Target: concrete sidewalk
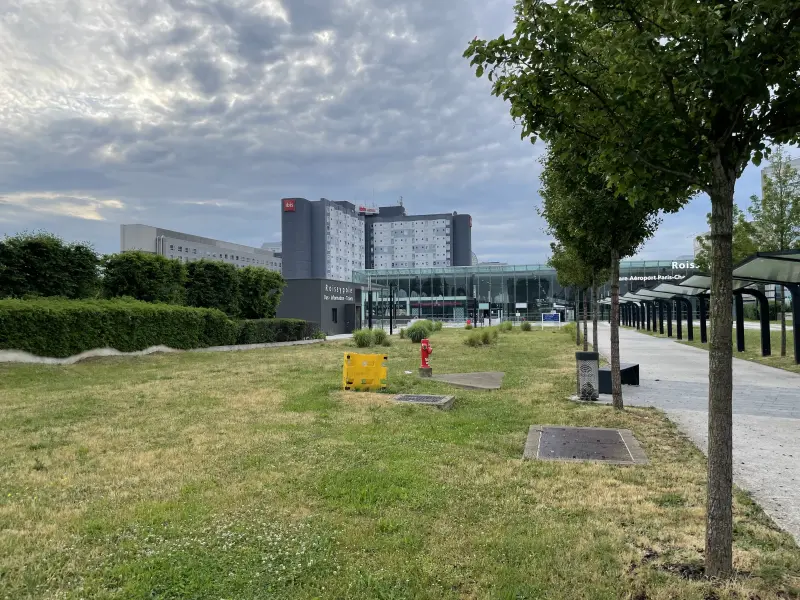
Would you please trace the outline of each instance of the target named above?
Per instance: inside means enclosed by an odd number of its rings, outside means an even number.
[[[734,475],[737,485],[749,491],[778,525],[791,533],[800,544],[800,375],[735,358],[733,362],[734,378]],[[705,453],[707,446],[708,352],[668,339],[658,338],[620,328],[620,353],[622,362],[640,363],[640,387],[623,386],[623,401],[630,406],[653,406],[663,409],[672,421]],[[598,332],[598,350],[607,358],[610,354],[610,326],[602,322]]]

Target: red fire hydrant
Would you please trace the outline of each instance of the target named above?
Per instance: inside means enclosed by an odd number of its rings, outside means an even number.
[[[428,361],[429,358],[432,353],[432,348],[429,339],[423,339],[420,344],[421,358],[420,376],[425,377],[430,377],[432,374],[432,369]]]

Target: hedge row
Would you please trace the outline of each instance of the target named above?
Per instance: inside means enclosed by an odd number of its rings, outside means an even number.
[[[264,319],[240,321],[232,320],[219,310],[150,303],[133,300],[72,300],[48,298],[44,299],[18,300],[14,299],[0,300],[0,349],[21,350],[40,356],[63,358],[91,349],[109,347],[125,352],[138,351],[152,346],[163,345],[179,349],[187,349],[223,345],[292,341],[314,337],[319,330],[316,324],[294,319]]]

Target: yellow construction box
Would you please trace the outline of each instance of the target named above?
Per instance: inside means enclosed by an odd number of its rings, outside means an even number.
[[[386,389],[388,376],[388,356],[381,354],[367,354],[345,353],[343,371],[343,389],[350,391],[376,391]]]

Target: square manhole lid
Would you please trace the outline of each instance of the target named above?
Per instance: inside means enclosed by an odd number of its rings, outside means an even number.
[[[630,430],[584,427],[544,426],[534,425],[530,427],[524,453],[524,459],[571,461],[592,461],[623,465],[646,464],[648,461],[644,452]]]
[[[454,396],[428,395],[423,395],[405,394],[403,395],[398,395],[394,397],[394,401],[434,406],[447,410],[452,406],[454,400]]]

